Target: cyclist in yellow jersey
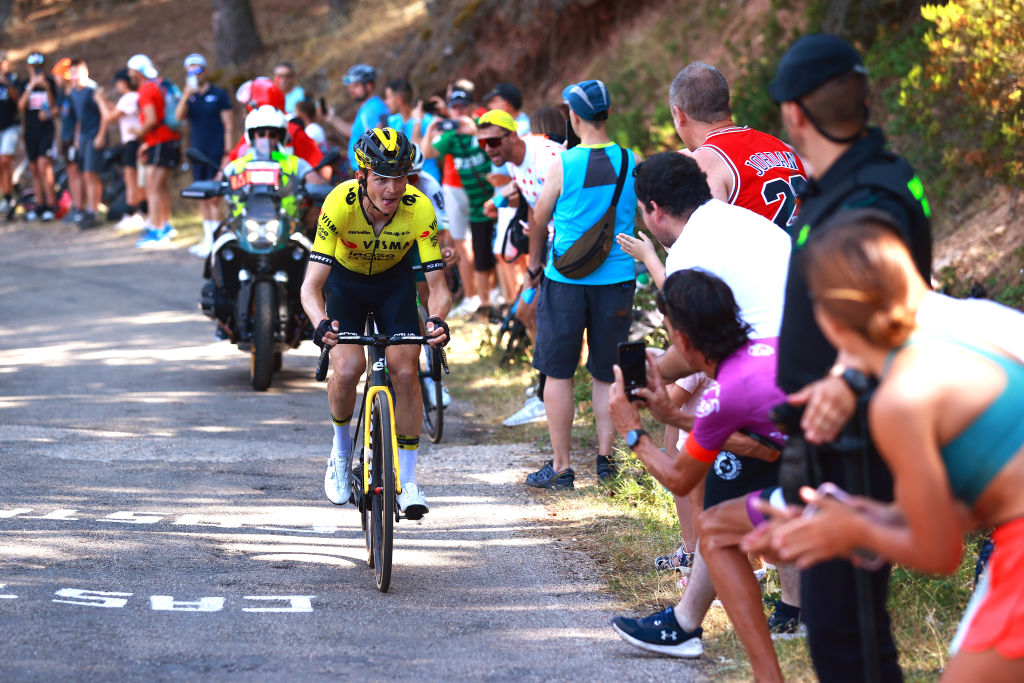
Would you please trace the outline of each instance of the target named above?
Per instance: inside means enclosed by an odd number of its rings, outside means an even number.
[[[333,347],[330,354],[333,371],[327,388],[335,434],[324,482],[326,496],[335,504],[344,505],[350,498],[351,440],[349,426],[354,408],[358,383],[366,364],[363,347],[337,344],[338,332],[362,334],[367,312],[373,309],[378,330],[385,334],[420,334],[413,272],[406,252],[415,244],[426,275],[428,289],[426,333],[432,337],[431,346],[445,345],[450,337],[444,319],[450,308],[450,294],[445,282],[434,211],[429,199],[406,182],[413,163],[413,147],[403,134],[390,128],[375,128],[364,133],[356,144],[357,177],[336,187],[324,203],[301,292],[302,304],[311,321],[318,321],[313,340],[319,345]],[[418,383],[419,346],[395,346],[387,348],[387,362],[396,397],[396,422],[402,492],[398,497],[398,506],[411,517],[421,516],[429,509],[416,481],[416,466],[423,402]]]

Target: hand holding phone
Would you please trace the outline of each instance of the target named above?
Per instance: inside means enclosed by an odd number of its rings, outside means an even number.
[[[622,342],[618,344],[618,364],[622,372],[624,383],[624,390],[631,401],[643,401],[634,395],[633,390],[646,386],[646,347],[643,341],[636,342]]]

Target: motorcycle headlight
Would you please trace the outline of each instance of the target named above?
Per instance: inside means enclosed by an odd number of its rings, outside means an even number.
[[[248,219],[244,222],[247,233],[247,238],[250,243],[254,243],[262,241],[268,242],[272,245],[278,243],[279,235],[280,221],[276,219],[261,223],[253,219]]]

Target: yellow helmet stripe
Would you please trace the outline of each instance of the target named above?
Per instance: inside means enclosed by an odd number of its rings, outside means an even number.
[[[379,140],[382,151],[393,153],[397,151],[398,139],[396,131],[388,126],[383,128],[374,128],[373,135]]]

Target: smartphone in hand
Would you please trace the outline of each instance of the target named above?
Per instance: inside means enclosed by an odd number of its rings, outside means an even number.
[[[634,395],[632,390],[646,386],[646,347],[643,341],[636,342],[622,342],[618,344],[618,364],[622,371],[624,383],[624,389],[632,402],[642,400]]]

